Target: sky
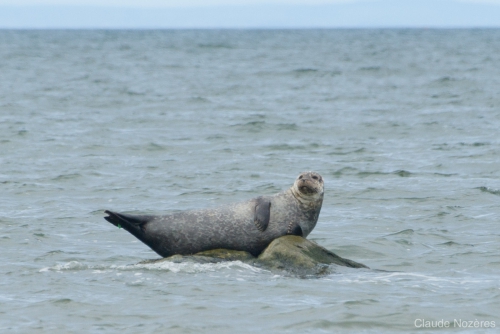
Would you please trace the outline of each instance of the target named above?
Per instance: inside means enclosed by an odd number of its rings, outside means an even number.
[[[500,27],[500,0],[162,0],[0,0],[0,29],[46,29],[61,28],[106,29],[209,28],[407,28],[441,28]]]

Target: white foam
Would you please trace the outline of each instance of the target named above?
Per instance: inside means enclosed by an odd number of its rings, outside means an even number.
[[[138,277],[144,274],[137,270],[165,271],[175,273],[190,273],[215,272],[227,269],[236,270],[240,272],[247,271],[255,272],[256,273],[264,271],[264,270],[239,261],[231,261],[215,263],[202,263],[183,262],[179,263],[167,261],[162,261],[151,263],[143,263],[128,265],[111,265],[107,266],[101,265],[90,265],[75,261],[69,261],[69,262],[58,264],[40,269],[39,272],[47,272],[51,271],[56,272],[78,270],[92,270],[92,274],[100,274],[112,271],[137,271],[133,274]]]
[[[74,270],[83,270],[91,268],[88,265],[81,263],[77,261],[69,261],[69,262],[61,264],[57,264],[51,267],[46,267],[39,270],[39,272],[57,271]]]
[[[230,269],[239,268],[256,272],[260,272],[263,270],[244,263],[240,261],[231,261],[215,263],[198,263],[184,262],[178,263],[167,261],[160,261],[160,262],[140,264],[118,268],[117,269],[127,270],[134,269],[132,270],[141,269],[167,271],[175,273],[183,272],[186,273],[212,272],[226,269]]]

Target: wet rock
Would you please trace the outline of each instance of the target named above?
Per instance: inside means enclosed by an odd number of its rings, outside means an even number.
[[[331,273],[333,270],[332,264],[352,268],[369,268],[364,265],[351,260],[345,259],[322,247],[314,242],[298,236],[293,236],[289,235],[275,239],[259,256],[255,264],[273,270],[281,270],[300,275],[321,275]]]

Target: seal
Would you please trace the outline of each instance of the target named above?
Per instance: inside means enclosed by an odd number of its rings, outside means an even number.
[[[214,249],[227,249],[248,252],[255,256],[261,253],[274,239],[286,235],[297,235],[306,238],[316,225],[322,205],[324,192],[323,179],[317,172],[303,172],[297,178],[291,188],[287,190],[274,195],[257,197],[244,202],[229,204],[212,209],[192,210],[163,215],[134,215],[105,211],[109,215],[103,218],[117,227],[123,228],[147,245],[162,257],[166,257],[177,254],[188,255]]]

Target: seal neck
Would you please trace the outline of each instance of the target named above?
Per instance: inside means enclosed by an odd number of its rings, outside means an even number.
[[[292,195],[301,205],[302,206],[307,208],[310,209],[316,208],[318,205],[321,206],[323,197],[323,194],[316,194],[307,196],[298,191],[295,187],[290,187],[290,191]]]

